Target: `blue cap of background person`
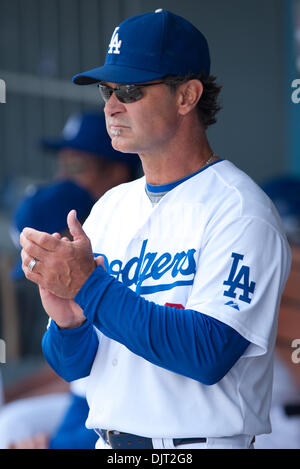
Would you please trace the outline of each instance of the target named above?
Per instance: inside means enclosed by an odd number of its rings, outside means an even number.
[[[102,81],[129,84],[146,82],[161,78],[168,75],[183,76],[191,74],[196,75],[202,72],[208,76],[210,72],[210,56],[207,41],[203,34],[187,20],[166,10],[160,9],[153,12],[135,16],[124,21],[115,29],[111,38],[106,57],[105,65],[77,75],[73,77],[73,82],[80,85],[86,85]]]
[[[41,140],[42,147],[47,150],[59,151],[65,149],[72,149],[86,153],[92,154],[110,161],[120,162],[125,164],[132,168],[138,170],[140,163],[139,157],[134,154],[121,153],[113,148],[111,144],[111,140],[107,132],[104,113],[84,112],[71,115],[65,124],[61,138],[45,138]]]
[[[281,218],[288,238],[290,242],[300,244],[300,178],[288,175],[266,181],[262,186],[262,188],[266,194],[270,197],[276,207]]]
[[[76,209],[77,213],[77,217],[82,224],[89,214],[94,203],[94,200],[87,191],[71,181],[60,181],[36,189],[31,195],[24,198],[17,208],[14,214],[12,224],[12,235],[17,245],[20,234],[25,227],[30,227],[51,234],[55,232],[63,233],[68,228],[66,218],[71,209]],[[11,273],[12,278],[16,280],[24,277],[20,259]]]

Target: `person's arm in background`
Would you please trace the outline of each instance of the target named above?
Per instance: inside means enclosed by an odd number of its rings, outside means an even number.
[[[85,398],[72,393],[72,399],[69,407],[59,427],[55,433],[51,438],[49,442],[49,449],[94,449],[97,441],[99,437],[93,429],[87,429],[85,425],[88,415],[89,407]]]
[[[60,392],[68,392],[69,388],[69,384],[55,373],[52,368],[51,369],[46,362],[39,370],[23,379],[17,381],[8,387],[4,387],[4,403],[6,404],[19,399],[37,396]]]

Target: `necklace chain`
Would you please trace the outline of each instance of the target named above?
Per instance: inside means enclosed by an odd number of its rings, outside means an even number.
[[[207,160],[203,166],[204,167],[208,165],[216,156],[214,153],[212,153],[208,160]]]

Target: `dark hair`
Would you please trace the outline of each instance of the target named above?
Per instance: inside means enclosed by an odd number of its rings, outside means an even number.
[[[218,103],[218,96],[223,86],[216,84],[216,77],[212,75],[208,76],[202,73],[198,75],[188,75],[184,77],[168,76],[164,78],[165,82],[169,86],[171,93],[175,93],[177,89],[181,84],[193,79],[197,79],[202,82],[203,88],[203,93],[197,105],[197,109],[200,121],[204,125],[205,129],[212,124],[216,123],[216,115],[218,111],[220,111],[221,107]]]

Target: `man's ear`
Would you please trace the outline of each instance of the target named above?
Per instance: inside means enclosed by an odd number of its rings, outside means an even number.
[[[203,93],[203,87],[202,82],[196,79],[192,79],[181,85],[177,91],[178,93],[178,110],[179,114],[184,115],[188,114],[191,110],[195,108],[201,97]]]

